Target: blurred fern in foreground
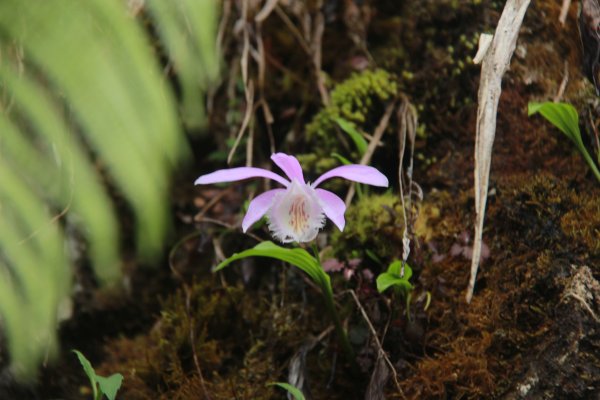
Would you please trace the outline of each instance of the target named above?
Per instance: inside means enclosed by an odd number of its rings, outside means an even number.
[[[61,307],[70,296],[72,272],[63,229],[65,219],[86,238],[95,272],[102,283],[114,282],[120,275],[118,248],[119,227],[106,188],[106,180],[127,200],[136,218],[138,252],[145,257],[152,257],[161,249],[168,220],[166,205],[170,170],[189,154],[181,126],[197,127],[203,120],[203,90],[217,74],[218,64],[215,48],[216,3],[212,0],[146,0],[145,8],[179,81],[183,100],[178,104],[163,75],[149,36],[123,0],[5,0],[0,3],[0,326],[7,338],[13,370],[20,377],[31,377],[42,358],[55,350],[57,321]]]

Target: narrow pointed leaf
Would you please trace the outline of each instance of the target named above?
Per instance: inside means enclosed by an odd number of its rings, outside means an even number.
[[[579,128],[578,115],[576,110],[572,105],[565,103],[555,103],[551,102],[537,103],[532,102],[528,104],[528,115],[530,116],[539,113],[561,131],[574,142],[578,145],[581,143],[581,136]]]
[[[83,354],[77,350],[72,350],[78,358],[82,366],[85,373],[88,377],[93,391],[93,398],[96,399],[98,398],[98,392],[96,376],[95,371],[91,364]]]
[[[348,134],[354,143],[361,157],[366,151],[368,146],[367,142],[360,132],[359,132],[354,123],[338,117],[339,118],[335,118],[335,121],[342,130]]]
[[[110,400],[115,400],[116,395],[122,384],[123,378],[121,374],[117,373],[108,377],[104,377],[96,375],[96,379],[99,385],[101,392]]]
[[[305,398],[303,394],[299,389],[294,386],[287,383],[279,382],[274,382],[267,385],[272,386],[277,386],[286,390],[293,396],[295,400],[305,400]]]
[[[330,278],[323,270],[316,259],[310,255],[307,251],[299,248],[290,249],[279,246],[270,241],[266,241],[259,244],[253,248],[242,252],[234,254],[216,266],[213,270],[218,271],[224,268],[233,262],[248,257],[267,257],[277,259],[293,265],[297,267],[310,276],[313,281],[322,287],[325,285],[330,287]]]

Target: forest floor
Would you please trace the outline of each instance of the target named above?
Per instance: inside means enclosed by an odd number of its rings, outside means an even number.
[[[88,383],[71,349],[83,351],[101,375],[124,374],[121,399],[280,399],[286,394],[268,383],[287,381],[292,363],[296,380],[306,381],[306,399],[476,399],[599,398],[600,387],[600,186],[569,140],[540,116],[527,117],[527,102],[554,100],[563,79],[568,83],[561,99],[577,107],[587,144],[598,119],[599,104],[592,85],[584,77],[575,5],[564,26],[559,23],[560,1],[531,2],[500,99],[484,234],[485,251],[471,304],[465,302],[475,213],[473,189],[474,144],[479,66],[471,64],[480,32],[493,32],[504,2],[482,1],[327,1],[320,10],[312,2],[282,2],[260,25],[253,19],[260,9],[241,10],[234,1],[222,16],[222,45],[225,57],[223,83],[211,96],[208,131],[190,136],[197,162],[181,172],[174,183],[172,202],[174,230],[168,256],[151,266],[139,265],[132,255],[125,259],[125,289],[94,290],[82,266],[74,317],[61,326],[61,355],[43,369],[40,385],[20,391],[17,398],[91,399]],[[268,168],[271,149],[299,155],[307,174],[315,176],[338,162],[332,152],[358,163],[360,152],[331,119],[332,113],[352,121],[362,132],[374,134],[388,108],[393,111],[370,163],[390,178],[390,192],[374,189],[355,198],[346,215],[347,227],[341,234],[329,222],[318,240],[325,258],[338,267],[330,273],[338,306],[356,352],[360,371],[353,373],[342,356],[318,291],[298,269],[261,258],[240,262],[217,274],[210,271],[219,259],[271,238],[265,225],[253,227],[251,236],[240,233],[244,203],[264,187],[262,180],[225,185],[193,187],[195,177],[227,166],[225,159],[245,116],[247,91],[255,101],[248,130],[235,153],[231,166],[244,165],[249,151],[254,165]],[[411,301],[376,290],[375,277],[402,254],[403,213],[398,188],[398,133],[402,125],[402,106],[413,105],[417,115],[413,178],[424,194],[413,198],[408,220],[412,241],[408,263],[413,268]],[[315,47],[321,48],[321,74],[315,73]],[[330,189],[343,197],[349,187],[336,182]],[[372,328],[395,371],[382,359]],[[248,50],[248,81],[240,76]]]

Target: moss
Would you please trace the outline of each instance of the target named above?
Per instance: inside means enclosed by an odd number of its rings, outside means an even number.
[[[501,224],[514,231],[515,237],[522,238],[521,242],[531,247],[543,249],[550,247],[567,251],[574,255],[597,256],[600,251],[600,244],[598,240],[600,232],[600,206],[597,189],[592,188],[586,191],[577,191],[572,187],[572,182],[564,178],[554,176],[547,173],[534,176],[523,174],[512,175],[509,179],[502,179],[499,183],[499,191],[502,202],[502,208],[495,210],[492,206],[492,215],[497,211],[500,217]]]
[[[336,159],[330,156],[332,152],[347,154],[348,152],[341,144],[336,122],[336,118],[341,118],[355,124],[358,129],[367,131],[376,124],[384,102],[398,95],[398,87],[395,76],[382,69],[374,69],[352,74],[349,78],[335,86],[331,93],[331,104],[317,113],[306,127],[307,140],[314,145],[315,153],[298,156],[302,163],[318,172],[322,172],[338,163]],[[359,157],[354,146],[350,146],[351,158],[355,159]]]
[[[348,208],[346,215],[347,224],[343,232],[336,231],[332,236],[332,244],[335,254],[341,259],[348,259],[357,256],[361,257],[365,254],[354,254],[361,249],[369,249],[375,252],[379,258],[391,258],[398,255],[402,248],[403,218],[402,205],[397,195],[386,192],[387,194],[364,196]]]
[[[592,252],[597,254],[600,253],[600,202],[597,195],[587,193],[574,197],[573,209],[572,209],[562,216],[560,223],[565,235],[572,239],[578,243],[586,246]]]
[[[212,400],[247,399],[265,400],[282,398],[283,392],[279,389],[265,386],[270,382],[285,381],[290,358],[306,340],[323,331],[331,321],[315,307],[322,307],[322,299],[318,294],[303,301],[301,295],[291,290],[292,285],[285,284],[287,293],[280,295],[270,287],[249,290],[241,285],[223,287],[217,275],[209,275],[185,289],[180,289],[164,301],[160,315],[151,331],[134,338],[120,337],[106,344],[106,359],[98,368],[98,373],[106,375],[121,371],[125,378],[120,395],[129,400],[181,400],[204,398],[202,393],[207,392]],[[316,387],[325,388],[332,368],[330,364],[331,353],[314,350],[306,367],[307,373]],[[340,382],[350,388],[343,367],[338,364],[335,385],[329,390],[324,389],[315,394],[315,399],[349,398],[345,389],[335,386]],[[294,272],[283,276],[291,282],[298,279],[298,274]],[[194,360],[194,349],[201,369],[203,381],[200,377]]]

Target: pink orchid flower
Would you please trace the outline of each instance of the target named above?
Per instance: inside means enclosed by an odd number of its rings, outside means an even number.
[[[251,225],[267,214],[269,222],[269,228],[275,238],[283,243],[312,241],[325,223],[325,216],[332,220],[335,225],[343,232],[345,224],[344,212],[346,208],[343,200],[334,193],[317,187],[322,182],[331,178],[338,177],[365,184],[383,187],[388,187],[388,180],[383,174],[373,167],[360,165],[347,165],[334,168],[322,175],[312,184],[305,182],[301,165],[295,157],[282,153],[276,153],[271,156],[272,161],[286,174],[289,180],[277,174],[265,169],[252,167],[242,167],[219,170],[199,177],[195,182],[196,185],[229,182],[258,177],[268,178],[276,181],[286,187],[269,190],[259,195],[251,201],[242,223],[242,228],[245,233]]]

